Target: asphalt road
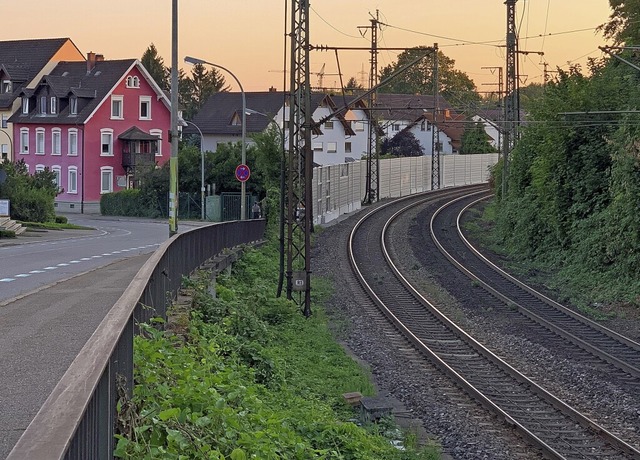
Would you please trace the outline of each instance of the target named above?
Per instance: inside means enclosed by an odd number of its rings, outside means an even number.
[[[119,221],[100,218],[71,218],[74,223],[92,226],[97,230],[34,233],[11,241],[0,240],[0,460],[6,457],[77,354],[155,248],[168,238],[168,225],[162,222],[138,220]],[[182,223],[180,232],[190,228],[190,224]]]

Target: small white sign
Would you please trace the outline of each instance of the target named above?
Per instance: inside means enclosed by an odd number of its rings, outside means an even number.
[[[7,217],[9,216],[10,204],[10,200],[9,200],[4,199],[0,200],[0,216],[3,217]]]

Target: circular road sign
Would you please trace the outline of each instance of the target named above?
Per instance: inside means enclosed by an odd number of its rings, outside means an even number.
[[[244,164],[241,164],[236,167],[235,174],[237,180],[241,182],[245,182],[249,179],[250,175],[250,170],[248,166]]]

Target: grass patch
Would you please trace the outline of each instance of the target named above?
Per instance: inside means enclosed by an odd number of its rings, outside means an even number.
[[[94,227],[89,227],[66,223],[48,222],[41,223],[37,222],[20,222],[21,224],[29,229],[44,230],[94,230]]]
[[[362,427],[351,421],[356,414],[342,402],[342,393],[357,391],[369,396],[374,390],[368,372],[347,356],[330,333],[320,301],[331,294],[331,284],[314,278],[312,317],[305,319],[294,303],[274,296],[277,279],[277,252],[275,247],[269,246],[256,251],[250,249],[234,266],[232,276],[218,276],[215,299],[207,291],[207,275],[190,278],[187,288],[192,297],[190,322],[180,326],[187,333],[178,335],[143,326],[145,334],[135,338],[135,387],[133,399],[121,398],[119,402],[119,425],[116,457],[132,459],[171,459],[196,458],[241,460],[250,458],[263,459],[363,459],[414,460],[439,459],[439,453],[435,446],[419,447],[409,434],[404,441],[405,450],[399,450],[390,443],[399,436],[397,431],[378,426]]]

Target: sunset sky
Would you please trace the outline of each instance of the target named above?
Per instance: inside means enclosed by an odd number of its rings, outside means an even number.
[[[488,91],[494,88],[486,83],[497,83],[497,76],[480,67],[505,67],[504,46],[506,31],[506,4],[499,0],[311,0],[310,44],[343,47],[369,47],[370,36],[361,37],[357,26],[368,26],[372,14],[379,10],[381,22],[386,24],[379,33],[379,47],[397,47],[430,46],[437,42],[444,53],[456,61],[456,68],[465,72],[475,81],[480,91]],[[4,21],[0,40],[39,38],[70,37],[83,53],[90,51],[104,54],[106,59],[139,58],[150,43],[154,43],[167,64],[171,62],[171,0],[116,0],[93,2],[82,0],[22,0],[18,2],[3,2],[2,16],[16,20]],[[182,67],[189,71],[182,59],[188,54],[223,66],[235,73],[247,91],[267,90],[271,85],[282,90],[284,43],[285,5],[290,6],[290,0],[180,0],[179,5],[179,54]],[[544,53],[543,57],[533,53],[520,59],[521,84],[542,83],[543,59],[552,71],[558,66],[566,69],[569,63],[585,64],[587,57],[601,57],[598,47],[607,43],[594,29],[607,21],[610,11],[608,0],[519,0],[516,5],[521,50]],[[370,55],[364,51],[340,51],[339,56],[344,82],[353,77],[367,82]],[[335,86],[338,82],[336,58],[334,52],[311,52],[311,72],[319,72],[324,64],[324,86]],[[382,51],[378,59],[381,67],[394,62],[398,52]],[[237,87],[230,76],[224,76],[233,89]],[[317,75],[312,75],[312,85],[318,84]]]

